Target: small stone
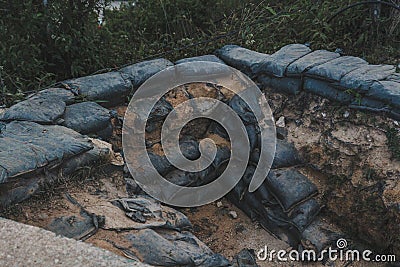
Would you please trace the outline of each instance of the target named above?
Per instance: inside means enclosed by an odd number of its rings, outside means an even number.
[[[237,219],[238,217],[237,213],[234,211],[229,211],[229,213],[228,213],[233,219]]]
[[[284,116],[281,116],[276,122],[276,126],[279,127],[283,127],[281,128],[285,127],[285,120]]]
[[[219,200],[216,204],[217,207],[220,208],[223,206],[222,202],[220,201]]]
[[[349,111],[345,111],[343,115],[344,118],[348,118],[350,114]]]

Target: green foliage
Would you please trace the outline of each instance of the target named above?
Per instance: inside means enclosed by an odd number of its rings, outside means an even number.
[[[165,56],[171,60],[213,52],[217,48],[229,43],[234,43],[263,52],[271,53],[289,43],[310,43],[313,49],[333,49],[340,47],[348,54],[364,57],[374,63],[398,63],[400,13],[383,6],[380,18],[374,19],[368,6],[358,6],[344,12],[328,23],[328,19],[337,11],[355,1],[343,0],[336,1],[292,0],[287,1],[233,0],[136,0],[118,10],[104,10],[105,24],[98,28],[97,13],[103,8],[99,0],[48,0],[49,4],[45,7],[42,0],[16,0],[12,1],[0,0],[0,105],[6,101],[12,102],[7,94],[21,94],[25,91],[38,89],[63,79],[90,74],[97,70],[115,68],[122,65],[143,60],[151,56]]]

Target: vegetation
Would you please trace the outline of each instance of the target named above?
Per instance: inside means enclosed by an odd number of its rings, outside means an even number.
[[[58,80],[90,74],[100,69],[111,69],[129,63],[140,61],[151,57],[164,56],[172,60],[183,57],[209,53],[228,43],[235,43],[255,50],[271,53],[287,43],[310,43],[313,49],[321,48],[333,50],[340,47],[345,53],[364,57],[373,63],[399,63],[400,11],[382,5],[379,18],[371,15],[371,5],[362,5],[354,7],[342,13],[328,22],[329,18],[339,10],[354,2],[353,0],[324,1],[308,0],[269,1],[251,0],[137,0],[119,10],[104,10],[105,20],[102,26],[98,25],[98,12],[104,9],[101,0],[16,0],[12,1],[0,0],[0,104],[9,104],[24,92],[38,89],[49,85]]]

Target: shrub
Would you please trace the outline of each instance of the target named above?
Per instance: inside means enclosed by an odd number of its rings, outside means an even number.
[[[20,95],[23,91],[36,90],[57,80],[86,75],[103,68],[112,68],[151,57],[165,56],[172,60],[183,57],[209,53],[227,43],[235,43],[256,50],[271,53],[287,43],[310,43],[314,49],[321,48],[333,50],[339,47],[349,54],[358,55],[376,63],[398,63],[399,26],[400,12],[385,6],[381,6],[381,14],[379,18],[372,17],[370,6],[361,5],[345,11],[328,23],[328,19],[338,10],[354,2],[346,0],[334,1],[298,0],[279,1],[275,0],[266,1],[222,0],[134,0],[119,10],[105,10],[105,23],[99,29],[97,21],[98,12],[103,9],[102,0],[47,0],[48,4],[44,5],[42,0],[18,0],[10,1],[0,0],[0,88],[2,95],[0,101],[4,102],[8,93]]]

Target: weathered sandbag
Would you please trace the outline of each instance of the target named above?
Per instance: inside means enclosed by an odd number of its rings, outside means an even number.
[[[340,79],[340,84],[343,88],[352,89],[362,93],[367,93],[372,84],[376,81],[383,80],[395,73],[396,67],[392,65],[365,65],[347,74]]]
[[[114,153],[112,150],[112,145],[101,140],[89,138],[94,148],[90,150],[71,158],[64,160],[59,166],[57,170],[54,170],[51,172],[58,176],[65,177],[72,174],[78,170],[83,167],[92,166],[96,164],[100,160],[105,159],[109,159],[114,166],[116,166],[112,163],[115,159]]]
[[[242,120],[245,125],[253,124],[257,124],[257,120],[248,104],[240,97],[240,96],[236,95],[230,100],[229,105],[237,114]]]
[[[119,70],[123,77],[131,82],[133,89],[137,89],[141,84],[155,74],[168,67],[173,65],[173,63],[165,59],[161,58],[160,59],[156,59],[142,62],[127,66]]]
[[[15,121],[7,124],[0,134],[0,138],[3,140],[0,144],[0,165],[6,170],[0,180],[0,182],[4,182],[13,177],[30,172],[48,165],[60,164],[64,160],[80,154],[93,148],[89,140],[74,131],[64,127],[55,125],[44,126],[31,122],[19,122]]]
[[[264,61],[255,68],[254,67],[254,72],[256,75],[265,74],[278,77],[284,77],[286,72],[287,67],[292,63],[311,52],[310,48],[304,45],[300,44],[291,44],[283,47],[279,50],[265,59]]]
[[[314,67],[307,71],[305,75],[315,77],[325,80],[330,81],[340,81],[343,76],[352,71],[358,68],[361,68],[369,63],[360,58],[351,56],[343,56],[338,58],[337,58],[320,65]]]
[[[312,249],[318,253],[330,246],[334,247],[337,240],[343,236],[343,234],[332,228],[332,224],[320,219],[316,219],[306,228],[302,234],[303,244],[307,244],[310,246],[304,249]]]
[[[242,71],[243,72],[248,75],[252,75],[252,69],[259,64],[264,60],[269,57],[269,55],[250,50],[236,45],[227,45],[215,51],[215,54],[220,58],[227,64]]]
[[[332,52],[324,50],[316,50],[304,56],[290,64],[287,68],[286,74],[289,76],[290,75],[299,75],[314,67],[330,61],[341,56],[340,55],[339,53]]]
[[[60,84],[82,98],[87,101],[101,101],[102,105],[110,107],[115,105],[121,103],[125,102],[127,97],[131,91],[132,86],[129,80],[124,78],[123,77],[120,72],[109,72],[100,74],[72,79],[61,82]]]
[[[277,139],[276,142],[276,149],[274,159],[271,168],[274,169],[288,167],[297,165],[302,163],[297,151],[294,146],[294,145],[284,140]],[[251,154],[250,159],[252,162],[257,163],[259,159],[260,153],[258,148],[253,150]]]
[[[282,211],[280,205],[272,205],[268,202],[263,202],[256,193],[250,193],[247,191],[248,187],[244,181],[245,180],[240,180],[236,186],[228,193],[227,198],[253,220],[258,222],[264,229],[274,236],[288,243],[293,247],[297,247],[300,242],[300,234],[298,230]]]
[[[232,261],[232,266],[235,267],[258,267],[258,265],[256,261],[256,258],[255,253],[253,249],[242,249],[239,253],[235,255]]]
[[[67,127],[76,131],[82,134],[92,134],[105,133],[101,138],[107,139],[111,136],[112,132],[111,118],[110,110],[107,109],[94,102],[83,102],[67,106],[63,117],[64,121],[62,124]],[[103,131],[108,128],[111,129],[108,134]]]
[[[64,112],[66,107],[66,103],[61,99],[56,96],[48,94],[40,95],[34,96],[18,103],[12,106],[8,109],[2,114],[0,114],[0,120],[7,121],[17,120],[22,121],[28,121],[35,122],[43,124],[52,124],[56,123],[58,119],[62,116]]]
[[[46,178],[42,175],[37,175],[31,176],[26,179],[18,179],[3,183],[0,184],[0,211],[14,204],[18,203],[27,199],[37,192],[40,186],[40,183]]]
[[[162,205],[157,201],[146,195],[136,195],[129,198],[113,199],[109,199],[99,196],[90,196],[85,195],[87,200],[85,202],[81,203],[82,207],[86,212],[105,217],[105,222],[102,228],[106,230],[118,231],[131,230],[138,230],[150,228],[154,229],[158,228],[163,229],[184,230],[189,229],[192,227],[190,222],[184,214],[170,207]]]
[[[304,90],[324,97],[328,99],[343,103],[344,104],[348,104],[355,100],[355,96],[350,92],[348,92],[344,91],[344,88],[341,88],[336,84],[312,78],[306,77],[304,80]]]
[[[363,107],[370,108],[372,109],[370,110],[376,109],[377,111],[386,109],[389,105],[383,102],[378,100],[365,97],[361,97],[354,99],[352,103],[351,101],[350,107],[354,108],[358,109],[356,108],[362,109]]]
[[[276,198],[282,207],[285,212],[290,211],[294,207],[305,201],[313,196],[317,194],[317,187],[305,176],[296,170],[292,169],[280,169],[278,170],[271,170],[268,175],[266,182],[270,191]]]
[[[297,78],[285,77],[276,77],[263,74],[262,74],[258,77],[258,81],[262,84],[264,88],[270,88],[278,91],[282,91],[286,93],[293,94],[297,94],[301,91],[302,87],[302,83],[301,79]]]
[[[130,254],[150,265],[163,266],[201,266],[208,267],[228,266],[230,265],[229,261],[219,254],[218,257],[207,247],[191,233],[184,231],[180,232],[162,231],[156,231],[149,229],[144,229],[135,234],[127,234],[126,239],[129,243],[129,247],[123,249],[125,250],[129,250]]]
[[[168,207],[162,206],[156,201],[150,197],[142,196],[137,196],[132,198],[125,198],[114,200],[112,203],[124,211],[126,216],[136,222],[144,224],[148,223],[151,225],[152,221],[165,221],[165,224],[162,224],[158,227],[165,228],[169,228],[183,230],[193,228],[188,218],[182,213],[178,211]],[[150,229],[155,226],[149,226]]]
[[[63,216],[55,218],[46,227],[46,229],[55,233],[59,235],[78,240],[85,240],[95,233],[98,229],[104,225],[105,221],[104,217],[93,214],[87,213],[84,209],[80,209],[79,214],[75,215],[67,216]]]
[[[71,104],[74,102],[75,98],[75,97],[74,93],[70,90],[69,90],[62,88],[49,88],[40,91],[30,96],[29,97],[29,98],[36,97],[42,98],[51,97],[55,97],[60,100],[66,103],[67,104]]]
[[[371,98],[373,99],[380,100],[390,105],[395,107],[400,108],[400,82],[390,81],[375,81],[369,89],[366,95]]]
[[[319,213],[321,209],[321,207],[317,201],[316,199],[312,198],[308,200],[295,207],[290,213],[289,218],[298,229],[301,234],[314,220]]]
[[[223,61],[214,55],[204,55],[200,56],[181,59],[175,62],[175,64],[178,64],[192,62],[202,61],[213,62],[218,63],[225,64],[224,61]]]

